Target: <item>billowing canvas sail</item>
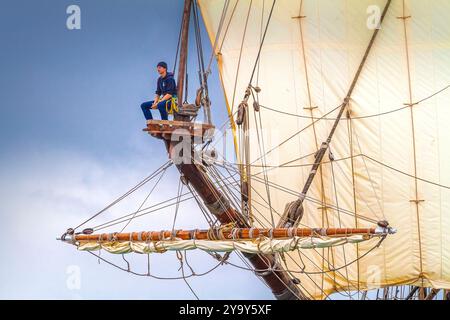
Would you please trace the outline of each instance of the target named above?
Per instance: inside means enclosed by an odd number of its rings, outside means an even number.
[[[357,245],[303,252],[285,257],[287,268],[301,281],[300,288],[315,298],[324,298],[331,292],[345,290],[362,290],[402,284],[450,289],[450,189],[450,168],[448,164],[450,157],[450,91],[438,92],[450,84],[450,2],[446,0],[393,0],[353,92],[345,117],[341,120],[329,147],[336,161],[331,162],[327,154],[304,203],[304,216],[300,224],[310,227],[361,227],[385,219],[399,232],[384,241],[381,247],[374,249],[376,240]],[[252,193],[256,225],[271,226],[273,217],[276,225],[287,203],[298,198],[314,161],[314,153],[326,139],[333,125],[337,110],[314,122],[310,117],[320,118],[341,105],[349,89],[376,27],[377,18],[386,5],[386,0],[277,0],[252,84],[259,87],[260,114],[255,114],[250,104],[250,129],[254,129],[261,116],[262,141],[252,134],[250,148],[254,189]],[[232,0],[226,5],[225,0],[200,0],[199,5],[212,43],[216,42],[221,76],[230,111],[235,112],[249,83],[273,0]],[[262,165],[268,167],[265,181]],[[268,210],[267,201],[274,209]],[[221,20],[224,7],[227,11]]]

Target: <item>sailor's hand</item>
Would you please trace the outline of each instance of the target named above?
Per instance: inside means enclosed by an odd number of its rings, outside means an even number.
[[[157,104],[153,104],[151,108],[154,109],[158,109],[158,108]]]

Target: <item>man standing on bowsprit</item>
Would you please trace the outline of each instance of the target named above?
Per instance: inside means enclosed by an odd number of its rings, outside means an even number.
[[[143,112],[146,120],[154,120],[151,112],[152,109],[158,109],[161,115],[161,120],[168,120],[168,116],[176,106],[177,100],[177,89],[176,84],[173,73],[167,71],[167,63],[163,62],[159,62],[157,66],[157,71],[160,76],[158,79],[157,86],[156,95],[154,101],[145,102],[140,106]]]

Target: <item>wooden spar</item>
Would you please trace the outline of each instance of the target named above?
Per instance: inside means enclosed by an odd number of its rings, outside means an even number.
[[[241,214],[234,210],[226,198],[214,185],[210,178],[194,163],[182,163],[177,165],[177,167],[183,177],[195,190],[202,199],[210,212],[215,215],[221,224],[236,223],[237,227],[250,227]],[[274,255],[258,255],[244,254],[251,264],[256,270],[264,270],[271,269],[274,271],[255,272],[269,287],[277,299],[287,300],[302,299],[307,299],[305,295],[302,293],[289,275],[278,263]],[[179,104],[183,104],[184,76],[185,78],[188,47],[188,40],[190,13],[192,5],[192,0],[185,0],[183,19],[182,36],[180,47],[180,60],[178,80],[178,98]],[[165,143],[170,156],[173,160],[174,154],[174,150],[179,142],[166,139]],[[187,121],[187,118],[175,113],[174,120]],[[191,160],[195,150],[191,146]]]
[[[185,83],[187,60],[188,51],[189,29],[190,19],[192,4],[192,0],[185,0],[184,7],[182,25],[181,35],[180,50],[180,56],[178,73],[177,86],[178,84],[177,90],[178,104],[181,105],[183,104],[183,96],[185,87]],[[182,121],[187,119],[188,117],[183,116],[175,113],[174,118]]]
[[[276,229],[238,228],[233,230],[232,228],[204,230],[177,230],[173,233],[170,231],[156,231],[109,234],[92,234],[88,235],[80,234],[74,236],[74,240],[83,242],[88,241],[104,242],[111,241],[112,238],[119,242],[128,241],[144,242],[151,241],[159,241],[163,239],[168,239],[175,238],[183,240],[250,240],[257,239],[262,236],[277,239],[285,239],[295,237],[315,237],[319,236],[338,237],[344,237],[356,235],[370,236],[382,235],[374,228],[360,228],[356,229],[334,228],[322,229],[300,228],[292,229],[282,228]]]
[[[301,207],[306,196],[312,184],[328,148],[331,142],[338,125],[350,101],[354,89],[359,79],[366,62],[380,29],[375,29],[371,39],[349,89],[332,128],[326,141],[322,143],[321,148],[316,152],[315,161],[311,169],[310,173],[302,191],[298,206]],[[286,211],[281,218],[278,225],[280,227],[288,227],[297,226],[303,210],[295,210],[291,217],[289,211]],[[380,25],[382,24],[392,1],[393,0],[388,0],[382,14],[380,21]]]

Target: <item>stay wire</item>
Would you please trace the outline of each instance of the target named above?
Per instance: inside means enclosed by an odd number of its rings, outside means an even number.
[[[274,9],[277,0],[274,0],[270,11],[265,29],[258,51],[258,52],[255,63],[253,69],[250,79],[249,84],[251,85],[252,82],[260,59],[261,53],[266,37],[268,29],[270,24]]]
[[[221,17],[216,34],[211,54],[208,64],[208,67],[206,71],[206,76],[208,76],[211,72],[212,63],[215,56],[217,47],[222,30],[225,19],[227,14],[230,1],[226,0],[224,3],[224,8],[223,6]]]
[[[167,167],[171,165],[171,161],[168,161],[164,164],[153,173],[140,182],[124,194],[115,200],[110,204],[83,222],[73,229],[75,230],[79,228],[89,222],[103,213],[124,199],[133,193],[158,175],[160,171]]]
[[[182,275],[183,280],[191,292],[195,297],[198,300],[200,300],[198,296],[192,287],[187,280],[185,276],[184,268],[183,257],[180,251],[178,251],[176,252],[177,258],[178,258],[180,263],[180,267]]]
[[[176,204],[175,211],[172,228],[172,236],[174,233],[175,227],[178,214],[180,202],[180,196],[182,193],[183,188],[183,184],[180,177],[178,185],[177,200]]]
[[[333,121],[337,120],[337,118],[323,117],[318,118],[316,117],[307,116],[291,113],[277,109],[276,109],[260,104],[260,107],[267,110],[281,114],[299,118],[316,120],[317,119]],[[407,109],[412,106],[408,104],[398,108],[391,110],[375,114],[367,115],[363,116],[351,117],[351,120],[358,120],[371,118],[385,116],[383,115],[388,115],[394,113]],[[449,89],[450,85],[447,85],[442,89],[424,98],[413,104],[414,105],[418,105],[432,98]],[[350,121],[350,118],[346,118],[342,120]]]
[[[142,208],[149,198],[164,176],[167,170],[167,168],[165,168],[161,173],[158,179],[146,197],[139,207],[128,221],[125,226],[124,225],[120,232],[121,234],[132,221],[136,216],[136,215]]]
[[[313,122],[305,127],[302,128],[273,148],[269,150],[266,154],[267,155],[279,148],[291,140],[299,134],[303,132],[314,125],[316,123],[321,120],[322,120],[326,119],[328,115],[329,115],[335,111],[341,109],[341,107],[347,102],[344,102],[335,108],[329,111],[322,116],[318,118],[313,118]],[[425,101],[430,99],[440,93],[450,88],[450,84],[444,88],[433,94],[415,103],[415,104],[419,104]],[[254,163],[260,160],[260,157],[253,162]],[[410,107],[410,105],[407,106],[403,107],[402,108],[402,109]],[[311,119],[311,116],[306,118]],[[337,121],[337,118],[333,119]]]
[[[164,209],[173,206],[175,206],[177,202],[169,203],[177,199],[177,196],[176,196],[146,208],[139,211],[135,218],[138,218]],[[131,214],[124,215],[115,219],[106,222],[96,226],[96,227],[92,228],[97,231],[119,224],[126,223],[134,213],[129,213]],[[189,200],[193,199],[192,195],[191,197],[187,197],[179,201],[181,202],[185,202]],[[188,191],[181,196],[184,197],[190,194]]]
[[[136,276],[143,277],[148,277],[153,278],[159,280],[183,280],[182,276],[176,277],[163,277],[161,276],[149,275],[147,271],[147,273],[140,273],[133,271],[130,267],[130,270],[124,268],[102,257],[101,256],[90,251],[86,252],[96,257],[97,259],[102,261],[118,269],[134,275]],[[188,279],[188,278],[205,276],[216,270],[218,268],[223,264],[223,261],[220,261],[220,262],[210,269],[204,272],[200,273],[193,274],[187,275],[184,278]]]
[[[276,183],[269,180],[269,184],[271,187],[286,193],[297,196],[299,195],[299,192],[280,185]],[[355,216],[356,216],[361,219],[374,224],[378,223],[378,221],[364,216],[362,216],[356,213],[346,209],[340,208],[340,211],[348,215]],[[305,199],[317,204],[321,205],[325,205],[321,202],[322,201],[309,196],[308,196],[307,195]],[[261,183],[264,183],[264,179],[257,177],[252,177]],[[332,209],[337,209],[332,204],[328,204],[331,210]],[[231,169],[237,171],[237,169],[233,168]]]

